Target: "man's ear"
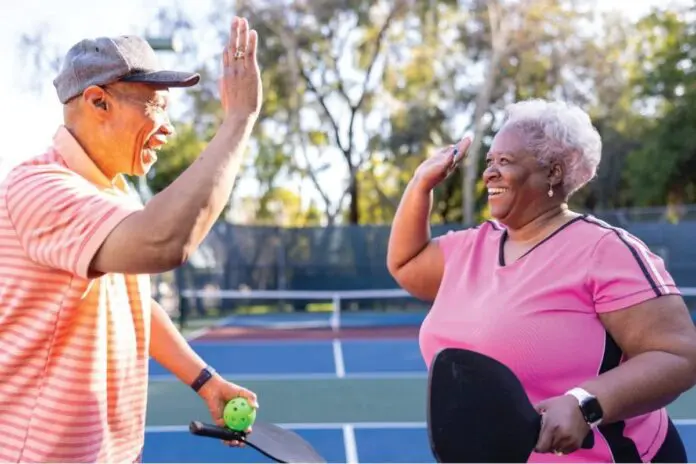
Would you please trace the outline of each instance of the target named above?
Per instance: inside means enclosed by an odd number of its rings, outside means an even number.
[[[95,114],[103,115],[110,110],[110,102],[108,102],[108,97],[104,89],[98,86],[90,86],[83,92],[82,97],[87,109],[95,112]]]

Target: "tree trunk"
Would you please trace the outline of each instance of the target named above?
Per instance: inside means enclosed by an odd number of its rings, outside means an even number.
[[[483,137],[488,126],[483,120],[488,108],[493,90],[496,82],[501,61],[508,45],[508,26],[505,18],[501,13],[502,8],[494,1],[490,0],[488,4],[488,12],[491,32],[491,54],[481,88],[477,96],[474,117],[474,132],[471,146],[462,166],[463,190],[462,219],[464,226],[471,226],[475,224],[474,212],[476,201],[475,188],[478,175],[479,156]]]
[[[349,216],[349,224],[359,224],[359,206],[358,187],[357,172],[352,172],[351,175],[349,195],[350,199]],[[351,171],[355,171],[352,168]]]

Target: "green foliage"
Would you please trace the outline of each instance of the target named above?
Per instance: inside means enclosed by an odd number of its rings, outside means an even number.
[[[200,155],[206,144],[191,124],[176,124],[176,134],[174,138],[160,150],[157,161],[148,175],[148,185],[155,195],[163,190],[169,185]]]
[[[626,172],[632,199],[635,205],[644,206],[655,206],[675,202],[679,204],[696,202],[696,137],[696,93],[692,90],[682,97],[677,104],[672,105],[645,135],[641,148],[631,153],[629,168]]]
[[[642,206],[691,203],[696,202],[696,140],[693,135],[696,130],[696,65],[693,60],[696,47],[696,31],[693,23],[682,14],[672,11],[658,11],[653,12],[641,20],[637,26],[643,40],[636,44],[637,58],[632,69],[632,82],[639,108],[649,116],[647,126],[640,140],[640,146],[629,155],[626,179],[632,204]]]
[[[490,0],[409,1],[327,0],[319,2],[274,2],[235,0],[217,0],[206,22],[196,25],[181,11],[166,11],[151,26],[160,32],[183,28],[190,36],[196,29],[216,31],[220,50],[227,38],[231,12],[247,16],[259,35],[259,57],[264,89],[263,108],[241,176],[257,185],[253,194],[236,192],[231,205],[244,211],[244,221],[262,223],[314,224],[340,221],[352,223],[389,223],[412,173],[431,151],[456,141],[472,127],[477,95],[489,76],[481,75],[491,57],[496,32],[490,21]],[[601,28],[593,24],[588,1],[519,0],[502,9],[503,24],[510,32],[484,113],[492,122],[485,132],[481,154],[485,152],[507,103],[533,97],[560,98],[583,105],[603,137],[603,159],[596,179],[573,198],[573,205],[584,208],[606,208],[696,202],[696,84],[694,77],[696,38],[692,11],[654,10],[634,24],[619,15],[604,15]],[[176,123],[177,135],[162,151],[147,181],[155,194],[165,188],[198,157],[223,118],[218,98],[219,54],[198,63],[204,46],[192,40],[184,55],[189,61],[195,58],[202,84],[186,91],[187,110]],[[462,172],[458,171],[436,189],[432,222],[461,222],[463,201],[473,200],[481,220],[487,215],[484,187],[479,181],[473,199],[462,198]],[[23,42],[23,52],[45,43],[39,35]],[[484,169],[481,158],[476,175]]]
[[[270,204],[290,204],[282,185],[292,178],[313,186],[326,203],[308,214],[331,221],[337,211],[345,222],[388,223],[415,168],[433,149],[453,142],[465,131],[478,89],[469,70],[486,62],[491,39],[485,2],[416,2],[408,12],[395,13],[387,29],[381,3],[333,0],[292,6],[286,11],[243,4],[242,13],[248,14],[262,37],[260,55],[265,95],[262,118],[255,134],[253,158],[246,170],[259,182],[257,221],[272,221]],[[675,11],[654,11],[633,26],[621,17],[604,16],[605,26],[592,35],[584,33],[589,18],[583,6],[555,0],[542,0],[507,15],[514,29],[493,91],[489,114],[496,120],[507,101],[561,95],[586,107],[603,137],[604,152],[597,178],[573,198],[574,205],[584,208],[663,204],[669,201],[696,201],[694,181],[696,150],[691,134],[695,126],[693,70],[687,59],[693,51],[693,34],[683,15]],[[190,93],[196,123],[182,128],[176,142],[163,153],[151,183],[155,192],[167,185],[196,155],[205,140],[218,123],[220,115],[213,87],[203,87]],[[433,222],[461,221],[461,172],[457,171],[435,191]],[[348,188],[348,206],[337,210],[337,198],[328,192],[323,167],[344,165],[343,185]],[[475,201],[482,220],[487,216],[484,187],[479,181]],[[483,150],[495,129],[495,123],[489,130]],[[389,46],[375,48],[379,40]],[[339,178],[328,181],[334,188]]]

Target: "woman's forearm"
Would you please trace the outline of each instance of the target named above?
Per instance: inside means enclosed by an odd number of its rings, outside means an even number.
[[[408,185],[402,197],[393,221],[388,244],[387,263],[390,272],[395,273],[416,256],[427,246],[431,238],[429,218],[432,205],[432,192],[422,187],[415,177]]]
[[[596,396],[604,412],[603,423],[612,423],[647,413],[666,406],[693,385],[694,367],[690,361],[682,356],[660,351],[653,351],[640,354],[596,378],[580,386]]]

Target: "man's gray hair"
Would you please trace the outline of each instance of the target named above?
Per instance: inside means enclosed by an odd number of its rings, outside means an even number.
[[[601,159],[602,144],[600,135],[593,125],[588,114],[577,106],[562,102],[531,99],[509,105],[506,109],[506,118],[502,128],[512,127],[521,130],[521,134],[525,137],[528,151],[533,154],[545,165],[556,162],[561,163],[564,172],[563,187],[564,193],[569,196],[589,182],[595,175]]]

